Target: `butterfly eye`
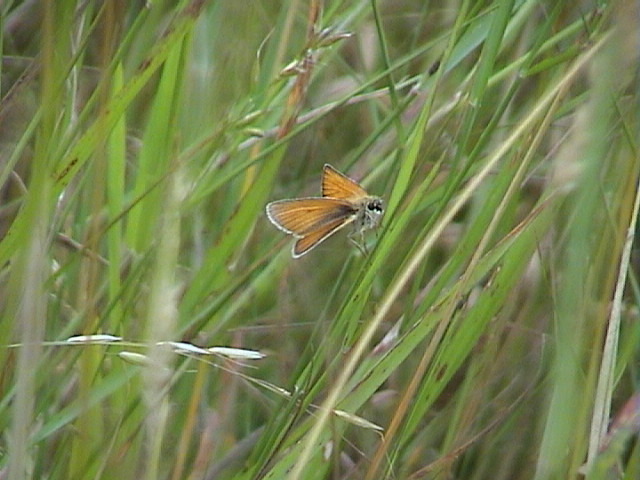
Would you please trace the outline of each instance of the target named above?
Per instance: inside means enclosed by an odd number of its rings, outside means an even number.
[[[379,201],[372,201],[367,204],[367,210],[368,210],[372,212],[381,213],[382,211],[382,207]]]

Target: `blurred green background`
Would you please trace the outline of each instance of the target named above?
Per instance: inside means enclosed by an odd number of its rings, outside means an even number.
[[[638,368],[640,333],[635,239],[640,159],[640,9],[634,1],[318,1],[27,1],[1,3],[0,195],[0,357],[0,474],[1,478],[99,479],[495,479],[640,478]],[[263,207],[271,200],[319,195],[321,171],[326,162],[350,176],[387,203],[382,225],[365,236],[366,256],[348,242],[346,228],[300,259],[291,259],[291,239],[268,222]],[[215,346],[242,349],[230,352],[205,350]]]

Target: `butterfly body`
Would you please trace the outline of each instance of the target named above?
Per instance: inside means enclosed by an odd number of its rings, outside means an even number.
[[[380,197],[370,195],[356,182],[342,174],[326,163],[323,170],[322,187],[322,197],[313,197],[275,201],[268,204],[265,210],[269,219],[278,229],[294,236],[297,240],[293,246],[292,257],[297,258],[302,256],[334,233],[347,225],[353,225],[353,232],[361,235],[364,231],[377,226],[384,211],[384,204]]]
[[[354,219],[356,230],[363,231],[377,227],[384,212],[384,205],[382,199],[378,197],[370,196],[364,198],[358,202],[357,206],[356,218]]]

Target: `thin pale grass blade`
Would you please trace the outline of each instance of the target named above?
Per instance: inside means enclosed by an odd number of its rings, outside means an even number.
[[[122,341],[123,337],[106,334],[92,334],[90,335],[83,335],[73,336],[66,339],[66,343],[87,344],[101,344],[118,342]]]

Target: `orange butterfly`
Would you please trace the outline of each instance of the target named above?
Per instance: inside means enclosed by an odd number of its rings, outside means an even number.
[[[308,252],[338,230],[349,224],[354,224],[354,233],[361,234],[366,230],[377,226],[384,211],[384,204],[380,197],[369,195],[358,183],[339,172],[329,164],[324,164],[322,181],[322,197],[314,197],[282,200],[269,203],[266,207],[266,212],[269,219],[276,227],[296,238],[292,253],[293,258],[297,258]]]

